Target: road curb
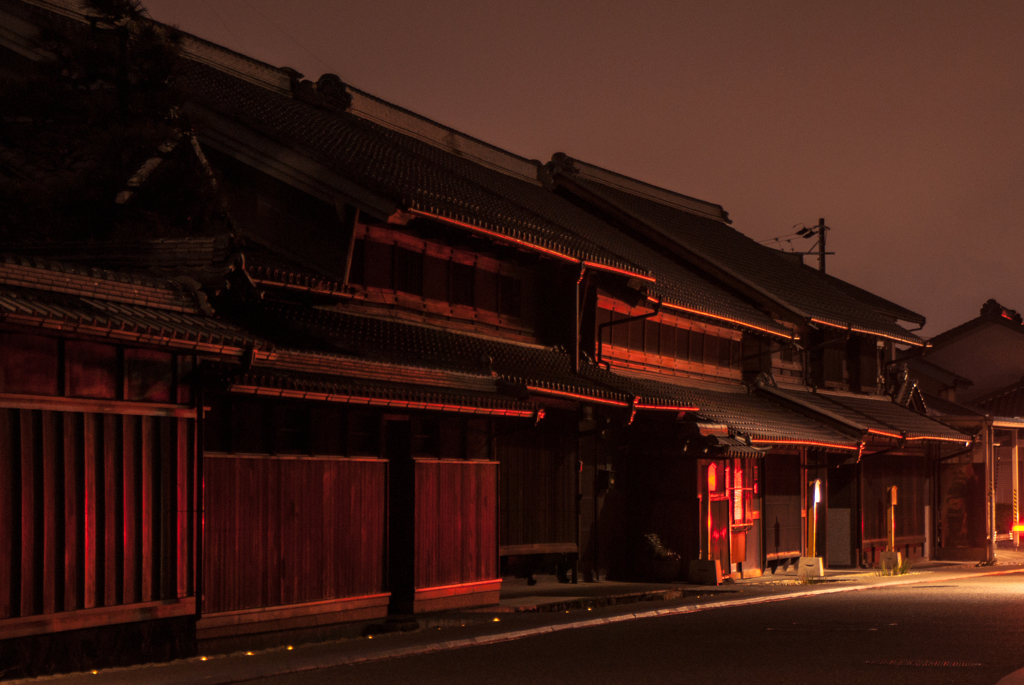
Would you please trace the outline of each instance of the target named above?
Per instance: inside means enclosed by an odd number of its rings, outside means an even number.
[[[856,586],[822,588],[767,596],[753,597],[679,606],[537,627],[507,632],[359,654],[302,655],[299,651],[290,656],[287,665],[260,663],[260,657],[266,653],[247,656],[235,655],[212,658],[201,667],[207,673],[196,673],[199,659],[105,670],[97,674],[81,673],[8,681],[10,685],[55,681],[63,685],[75,685],[79,680],[96,685],[141,682],[141,670],[146,668],[145,682],[155,685],[179,685],[187,683],[202,683],[206,685],[229,685],[265,678],[308,672],[341,666],[367,663],[479,646],[498,644],[530,637],[651,618],[674,616],[728,608],[751,606],[816,596],[873,590],[912,585],[1024,573],[1022,568],[946,575],[936,578],[899,579]]]
[[[618,623],[626,621],[687,614],[717,609],[754,605],[828,594],[835,594],[933,582],[945,582],[982,577],[1024,573],[1024,568],[947,576],[939,579],[904,579],[853,587],[825,588],[772,596],[756,597],[675,607],[587,620],[520,630],[511,632],[386,651],[364,657],[355,657],[347,660],[340,659],[338,665],[354,664],[475,646],[494,644],[521,639],[532,636]]]

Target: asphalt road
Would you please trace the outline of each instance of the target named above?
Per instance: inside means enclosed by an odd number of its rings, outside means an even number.
[[[865,683],[996,683],[1004,676],[1024,667],[1024,575],[1016,574],[806,598],[667,617],[653,618],[537,636],[504,643],[340,667],[258,680],[261,684],[371,683],[382,685],[403,683],[451,685],[459,683],[515,684],[702,683],[717,685],[784,682],[790,685]]]

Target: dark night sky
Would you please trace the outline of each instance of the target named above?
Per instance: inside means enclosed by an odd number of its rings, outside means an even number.
[[[331,71],[352,85],[510,151],[546,162],[556,150],[670,189],[724,205],[738,229],[759,240],[791,233],[793,225],[825,218],[831,227],[829,272],[928,316],[924,335],[933,335],[976,315],[981,304],[992,296],[1008,307],[1024,309],[1024,275],[1017,262],[1024,253],[1024,2],[799,2],[657,2],[526,0],[499,2],[463,0],[408,1],[143,0],[154,18],[277,66],[292,66],[312,79]]]

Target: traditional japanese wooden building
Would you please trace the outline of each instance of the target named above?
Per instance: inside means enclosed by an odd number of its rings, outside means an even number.
[[[10,256],[0,266],[0,402],[9,407],[0,414],[0,641],[95,626],[114,636],[169,626],[181,654],[199,641],[496,603],[503,575],[557,565],[567,579],[645,578],[645,539],[653,533],[685,561],[715,561],[724,576],[752,577],[814,551],[833,565],[873,564],[882,545],[880,499],[893,484],[901,490],[897,543],[911,557],[927,553],[932,464],[971,438],[921,414],[885,376],[896,346],[924,344],[897,322],[924,323],[915,313],[765,249],[731,228],[724,209],[558,155],[547,165],[514,155],[353,88],[331,74],[314,81],[186,35],[178,76],[196,132],[189,141],[221,192],[229,229],[213,237],[21,246],[26,253],[105,265],[111,272]],[[34,60],[31,26],[18,24],[15,38],[0,37]],[[685,562],[669,579],[686,578]]]
[[[932,338],[928,349],[901,358],[911,381],[919,388],[921,403],[928,414],[976,438],[972,448],[941,461],[936,468],[935,518],[936,557],[946,559],[988,561],[996,558],[999,543],[1017,546],[1020,534],[1012,529],[1020,520],[1019,494],[1020,490],[1019,447],[1024,426],[1020,360],[1021,345],[1024,340],[1021,315],[991,299],[982,305],[979,316]]]
[[[197,357],[228,361],[263,348],[260,342],[244,331],[210,317],[203,297],[189,280],[156,279],[6,256],[0,259],[0,639],[5,659],[30,671],[60,652],[102,651],[146,654],[150,658],[171,658],[192,653],[202,564],[196,545],[202,526],[201,486],[202,466],[196,444],[200,420],[196,384]],[[49,638],[73,630],[74,639],[54,642]]]
[[[773,566],[813,551],[835,565],[874,564],[884,544],[884,519],[877,509],[887,487],[902,485],[909,497],[897,514],[898,543],[908,556],[924,556],[928,539],[925,518],[930,515],[929,464],[944,447],[963,446],[970,438],[896,402],[899,389],[887,384],[886,369],[895,356],[895,344],[920,348],[924,342],[897,322],[924,324],[920,315],[763,247],[730,227],[727,213],[719,206],[674,193],[558,154],[547,167],[554,191],[618,227],[636,241],[660,250],[681,264],[743,298],[789,331],[789,339],[772,336],[770,328],[743,331],[739,370],[758,395],[848,435],[847,441],[802,439],[781,441],[764,459],[764,520],[772,522],[771,536],[763,529],[764,562]],[[820,522],[812,545],[806,520],[815,482],[826,522]],[[629,358],[617,363],[619,374],[636,374],[639,365]]]

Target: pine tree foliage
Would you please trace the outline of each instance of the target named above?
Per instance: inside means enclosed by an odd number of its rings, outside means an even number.
[[[208,232],[217,206],[212,185],[190,142],[190,125],[183,113],[183,98],[174,79],[180,64],[178,31],[150,20],[138,0],[88,0],[89,25],[58,16],[38,14],[34,19],[43,25],[39,42],[54,58],[7,69],[0,87],[0,239],[5,244],[90,239],[128,239],[186,235]]]

